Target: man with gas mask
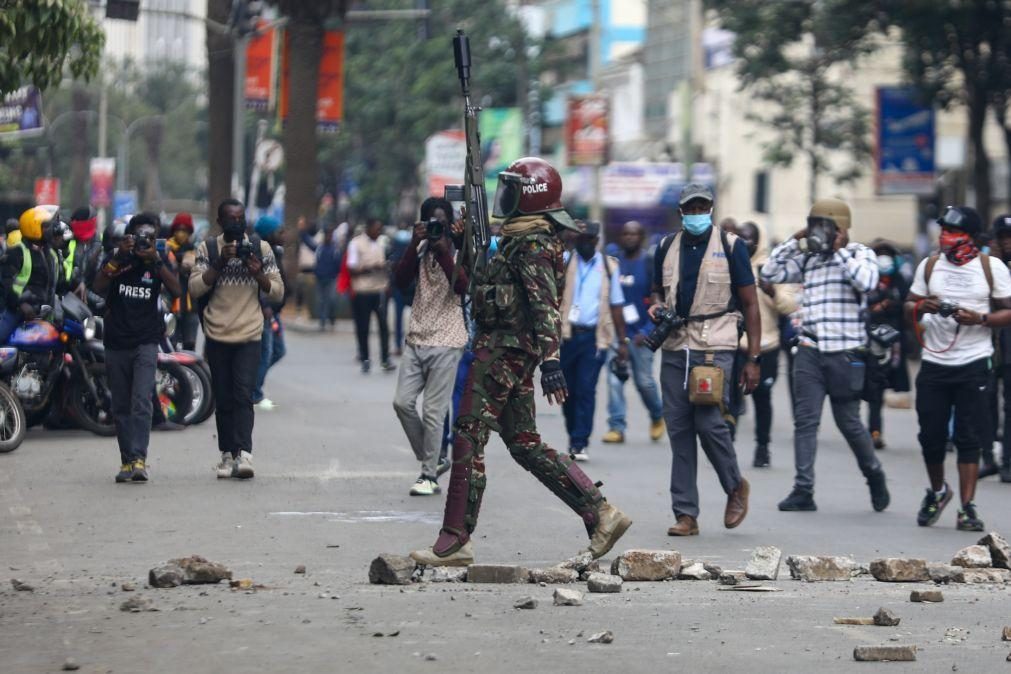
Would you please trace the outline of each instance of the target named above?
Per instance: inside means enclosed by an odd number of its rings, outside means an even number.
[[[577,229],[574,222],[561,206],[562,182],[557,170],[540,158],[528,157],[515,161],[499,176],[493,214],[505,220],[499,250],[478,277],[472,307],[477,332],[474,344],[475,355],[454,427],[453,460],[442,529],[433,547],[410,553],[419,564],[465,566],[474,561],[471,537],[475,529],[486,480],[483,455],[491,430],[498,430],[512,457],[581,517],[591,540],[587,552],[595,559],[607,553],[633,522],[603,498],[597,486],[568,455],[544,444],[536,428],[534,374],[540,363],[542,389],[550,404],[565,402],[568,390],[558,357],[561,336],[560,297],[565,275],[560,231]]]
[[[199,244],[188,290],[200,309],[206,341],[206,357],[211,370],[212,386],[216,405],[215,416],[221,460],[215,469],[218,477],[248,479],[254,476],[251,453],[254,418],[253,393],[260,361],[263,318],[260,301],[261,291],[268,302],[278,302],[283,298],[284,287],[271,246],[257,237],[247,238],[244,206],[236,199],[226,199],[217,209],[217,222],[223,233]]]
[[[981,218],[972,207],[948,207],[938,222],[941,228],[939,242],[940,254],[925,259],[918,265],[906,303],[906,312],[924,347],[921,368],[916,379],[916,407],[920,430],[919,439],[930,484],[917,517],[919,526],[929,526],[935,523],[954,495],[943,477],[949,421],[954,413],[954,445],[956,449],[961,506],[956,519],[957,530],[983,532],[984,526],[974,501],[979,469],[981,443],[989,440],[987,430],[990,424],[987,395],[993,352],[992,329],[1011,325],[1011,275],[1003,262],[980,252],[974,239],[982,230]]]
[[[867,246],[849,241],[851,214],[848,204],[836,198],[818,199],[811,208],[806,227],[775,248],[762,271],[762,278],[772,283],[803,283],[802,324],[794,368],[795,481],[792,491],[778,506],[781,511],[814,511],[814,467],[818,433],[825,396],[829,398],[836,425],[845,438],[868,484],[873,509],[879,512],[888,507],[890,498],[883,469],[875,454],[869,432],[860,419],[860,402],[865,383],[867,334],[866,315],[866,295],[878,287],[879,273],[875,254]]]
[[[50,243],[53,229],[59,225],[59,215],[44,207],[37,206],[24,212],[19,219],[20,242],[8,249],[0,269],[0,286],[5,294],[5,309],[0,316],[0,345],[4,345],[21,322],[38,318],[44,306],[53,306],[56,294],[65,292],[67,284],[63,272],[61,258]]]
[[[737,236],[713,225],[714,191],[702,184],[687,184],[678,197],[683,228],[661,241],[654,260],[654,302],[648,311],[657,326],[645,341],[651,349],[663,348],[660,377],[666,426],[672,449],[671,506],[677,522],[666,532],[671,536],[698,536],[699,499],[697,477],[699,443],[714,467],[727,498],[723,521],[726,529],[738,527],[747,516],[750,485],[741,474],[727,417],[731,413],[731,388],[738,385],[748,395],[759,385],[761,355],[760,348],[761,324],[755,281],[747,248]],[[732,375],[743,323],[747,338],[747,357],[737,382]]]

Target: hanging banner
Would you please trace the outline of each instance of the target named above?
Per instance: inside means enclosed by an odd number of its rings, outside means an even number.
[[[427,191],[429,196],[443,197],[445,186],[449,184],[462,184],[464,175],[466,160],[466,141],[464,132],[460,130],[449,130],[435,133],[427,139],[425,145],[425,169],[427,180]]]
[[[108,207],[112,205],[114,192],[115,162],[114,158],[95,157],[90,160],[90,180],[91,186],[90,205],[97,207]]]
[[[35,179],[34,192],[35,205],[39,205],[60,204],[60,178],[49,178],[39,178]]]
[[[250,40],[247,47],[246,62],[245,94],[246,108],[263,111],[270,109],[274,101],[275,45],[276,30],[272,28],[267,28],[268,23],[262,19],[257,25],[257,32]]]
[[[136,190],[116,190],[114,196],[113,213],[113,217],[117,219],[124,218],[137,212],[138,208],[138,196]]]
[[[41,94],[35,86],[24,86],[4,96],[0,104],[0,138],[16,138],[27,137],[43,133],[42,101]]]
[[[522,110],[518,108],[490,108],[481,110],[479,114],[479,126],[481,131],[482,157],[484,164],[486,191],[490,194],[494,194],[497,187],[498,174],[507,168],[510,163],[523,155],[524,130]]]
[[[935,129],[935,114],[933,108],[918,102],[915,90],[907,87],[878,87],[876,93],[876,139],[875,180],[877,194],[907,194],[930,195],[935,192],[935,160],[934,151]]]
[[[565,137],[567,152],[567,161],[570,166],[602,166],[607,163],[609,127],[608,112],[609,107],[607,98],[602,96],[580,96],[570,98],[568,102],[568,111],[565,129]]]
[[[328,132],[336,131],[342,118],[343,110],[343,85],[344,33],[340,31],[326,31],[324,38],[317,87],[317,106],[316,117],[318,130]],[[282,82],[279,106],[280,115],[283,122],[287,120],[289,106],[290,62],[289,53],[290,33],[286,32],[283,43],[282,56]]]

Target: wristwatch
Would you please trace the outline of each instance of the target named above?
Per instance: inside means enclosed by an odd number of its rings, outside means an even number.
[[[758,353],[758,355],[748,357],[748,361],[755,364],[760,364],[762,359],[762,355]]]

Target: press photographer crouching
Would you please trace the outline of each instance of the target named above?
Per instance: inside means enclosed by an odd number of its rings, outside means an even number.
[[[202,242],[198,248],[194,268],[189,281],[189,292],[198,304],[206,340],[205,355],[211,370],[212,386],[216,406],[215,416],[221,461],[215,468],[218,478],[252,478],[254,474],[251,455],[254,418],[253,393],[261,357],[261,341],[264,319],[260,302],[261,291],[268,302],[276,303],[282,299],[284,287],[271,246],[257,237],[247,238],[244,206],[236,199],[227,199],[218,206],[217,221],[224,234]]]
[[[174,270],[168,264],[156,241],[160,225],[158,215],[142,213],[131,218],[124,236],[113,254],[106,259],[95,279],[94,291],[105,298],[104,338],[106,367],[121,458],[121,467],[115,478],[116,483],[148,481],[147,458],[153,405],[151,392],[154,388],[159,344],[165,330],[163,315],[157,306],[162,284],[174,298],[181,293],[180,285]]]
[[[974,502],[982,443],[990,425],[988,396],[993,348],[991,329],[1011,325],[1011,275],[1003,262],[981,252],[974,241],[983,228],[981,218],[973,208],[959,206],[949,208],[937,222],[941,227],[939,242],[941,254],[924,259],[917,268],[906,304],[906,312],[923,346],[922,366],[916,380],[916,406],[920,430],[919,438],[930,484],[917,517],[919,526],[929,526],[935,523],[953,496],[951,488],[944,480],[944,463],[950,420],[954,412],[953,442],[956,448],[961,505],[956,521],[957,530],[983,532],[984,526]]]

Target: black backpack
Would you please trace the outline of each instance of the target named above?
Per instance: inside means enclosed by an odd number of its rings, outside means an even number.
[[[202,326],[203,322],[204,313],[209,303],[215,287],[212,287],[205,293],[196,300],[197,313]],[[206,240],[207,253],[209,264],[213,266],[220,254],[218,247],[217,237],[212,237]],[[252,245],[254,255],[263,263],[263,254],[260,236],[252,235],[249,240],[251,247]]]

